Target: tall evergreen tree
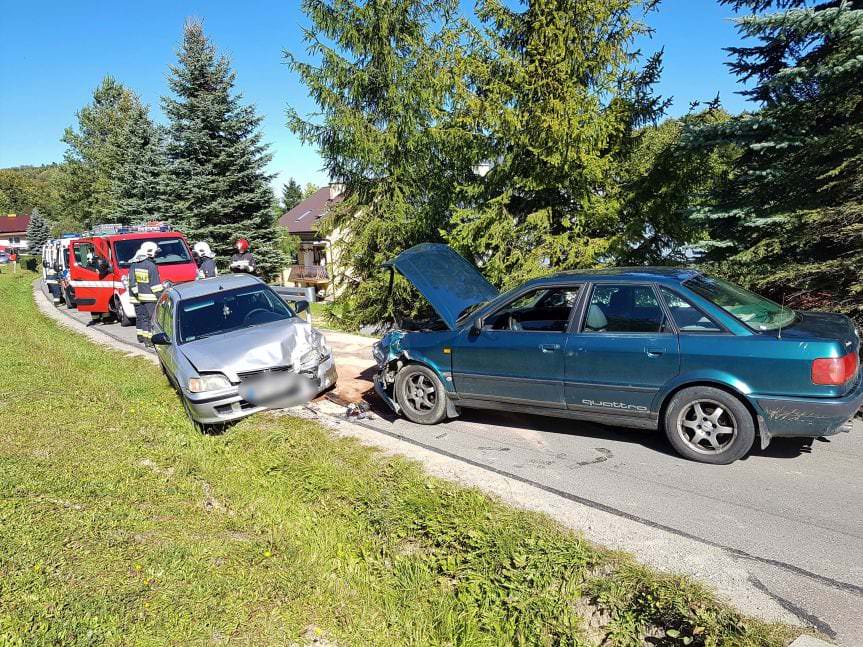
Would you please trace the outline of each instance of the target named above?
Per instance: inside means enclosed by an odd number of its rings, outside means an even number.
[[[486,161],[485,170],[464,186],[453,228],[447,235],[448,242],[483,266],[487,278],[503,286],[554,269],[586,268],[611,259],[614,240],[621,227],[621,184],[627,161],[637,139],[637,128],[657,118],[665,105],[650,93],[661,69],[661,52],[649,58],[640,69],[634,41],[648,30],[635,14],[641,9],[650,9],[655,2],[635,0],[533,0],[515,8],[499,0],[481,0],[478,13],[485,27],[484,38],[474,48],[471,67],[467,72],[465,90],[456,102],[455,123],[465,128],[469,136],[464,140],[476,162]]]
[[[388,284],[380,263],[416,243],[440,239],[439,229],[447,223],[451,181],[444,174],[454,173],[458,158],[445,152],[445,134],[435,128],[444,112],[452,79],[446,57],[456,44],[453,17],[456,0],[380,0],[345,3],[340,0],[304,0],[303,9],[312,22],[306,37],[313,63],[288,52],[286,57],[292,69],[298,73],[318,107],[318,113],[309,120],[289,108],[288,126],[305,142],[317,146],[331,180],[345,184],[345,199],[330,209],[322,226],[325,231],[341,230],[336,280],[341,302],[333,311],[347,313],[351,324],[376,323],[389,317],[394,302],[383,298]],[[417,300],[403,283],[395,284],[395,308],[411,310]]]
[[[247,238],[257,259],[260,272],[267,277],[278,273],[285,264],[284,254],[280,251],[272,206],[274,199],[265,167],[271,157],[262,141],[260,129],[261,117],[257,116],[253,106],[241,104],[241,96],[234,91],[235,76],[226,57],[218,55],[199,22],[189,21],[185,26],[177,64],[170,68],[169,86],[175,97],[163,97],[163,107],[170,121],[167,151],[169,172],[165,183],[167,212],[192,240],[205,240],[223,257],[232,254],[232,245],[239,236]]]
[[[704,245],[719,271],[796,306],[841,310],[863,320],[863,88],[863,0],[721,0],[738,11],[750,12],[736,21],[743,37],[757,40],[756,44],[732,48],[732,70],[751,86],[742,93],[761,104],[758,111],[695,133],[694,146],[736,144],[744,149],[734,173],[718,195],[718,205],[699,214],[711,233]]]
[[[78,122],[77,129],[67,128],[63,138],[68,147],[66,154],[64,200],[70,216],[88,226],[104,222],[111,222],[117,211],[117,202],[114,183],[125,155],[121,132],[129,120],[139,118],[144,109],[138,97],[130,90],[111,77],[107,75],[93,93],[93,101],[77,113]]]
[[[116,174],[112,181],[112,191],[116,204],[116,220],[125,224],[141,223],[150,220],[157,220],[165,218],[165,186],[167,170],[165,154],[165,134],[163,129],[153,124],[144,108],[128,120],[119,131],[118,136],[122,153]]]
[[[283,210],[287,211],[291,209],[301,202],[304,198],[304,194],[303,189],[299,183],[292,177],[288,183],[283,184],[282,191],[282,205]]]
[[[43,246],[51,236],[51,227],[49,222],[43,218],[38,208],[34,208],[31,213],[30,220],[27,230],[28,247],[33,254],[39,254]]]

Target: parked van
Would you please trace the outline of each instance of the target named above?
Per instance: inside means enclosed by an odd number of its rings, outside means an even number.
[[[54,304],[57,305],[62,301],[62,296],[58,280],[58,267],[57,256],[59,251],[57,239],[50,239],[42,246],[42,267],[43,279],[48,289]]]
[[[187,240],[183,235],[164,224],[159,225],[127,227],[116,225],[102,225],[89,235],[72,241],[70,245],[69,262],[69,283],[74,289],[74,297],[79,310],[92,313],[95,319],[110,313],[125,327],[134,324],[135,312],[128,293],[128,269],[132,258],[143,243],[149,241],[156,242],[160,249],[154,260],[159,269],[161,280],[179,283],[196,280],[197,269]]]
[[[57,279],[62,301],[65,302],[67,308],[76,308],[76,303],[74,297],[74,287],[71,285],[69,277],[69,251],[71,243],[81,237],[79,233],[64,233],[61,238],[56,239],[56,249]]]

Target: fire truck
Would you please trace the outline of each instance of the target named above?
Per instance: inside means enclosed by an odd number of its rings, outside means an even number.
[[[180,283],[194,280],[197,275],[197,267],[186,238],[164,222],[138,226],[100,225],[86,235],[71,242],[69,249],[69,284],[74,290],[74,299],[79,310],[91,313],[95,320],[107,314],[113,315],[123,327],[134,324],[135,312],[128,293],[128,270],[131,260],[143,242],[154,241],[160,248],[154,260],[159,269],[160,280]]]

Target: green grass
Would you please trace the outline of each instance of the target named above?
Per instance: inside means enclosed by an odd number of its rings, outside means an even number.
[[[31,299],[32,272],[0,278],[0,645],[291,644],[319,635],[339,645],[596,645],[641,645],[645,631],[665,645],[785,645],[795,631],[742,618],[688,579],[658,574],[635,564],[629,557],[600,550],[541,515],[511,509],[477,492],[425,476],[418,466],[335,437],[313,422],[284,416],[256,415],[216,437],[197,434],[156,366],[96,346],[38,314]]]

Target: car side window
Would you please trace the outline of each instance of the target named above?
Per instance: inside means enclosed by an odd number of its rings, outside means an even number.
[[[567,286],[565,287],[542,287],[523,293],[487,317],[483,322],[483,330],[504,330],[534,332],[565,332],[569,318],[578,296],[579,286]]]
[[[74,252],[76,264],[82,267],[89,268],[95,265],[96,254],[95,247],[90,243],[82,243],[74,246]]]
[[[663,298],[679,331],[684,332],[723,332],[722,328],[703,312],[676,293],[662,286],[660,290]]]
[[[611,284],[602,284],[594,286],[588,306],[583,329],[585,333],[655,333],[667,332],[665,316],[652,287],[641,285]]]
[[[170,299],[166,298],[159,302],[157,314],[157,322],[162,331],[170,338],[172,338],[173,332],[173,320],[172,303]]]

